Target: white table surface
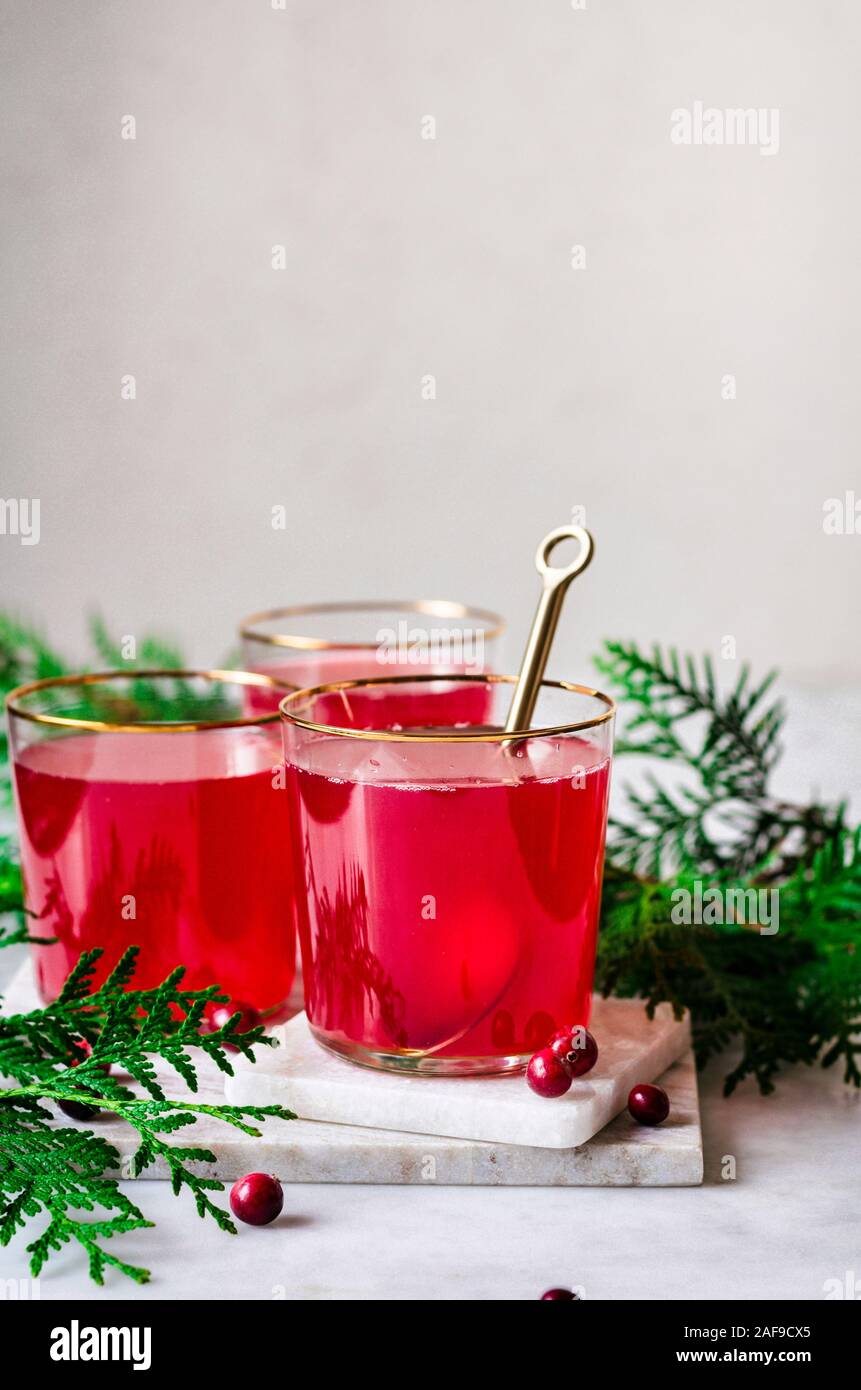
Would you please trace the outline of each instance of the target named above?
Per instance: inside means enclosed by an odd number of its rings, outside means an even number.
[[[101,1292],[89,1282],[80,1253],[70,1248],[53,1257],[40,1282],[40,1298],[273,1299],[535,1299],[550,1285],[580,1286],[586,1299],[823,1299],[829,1279],[861,1278],[861,1093],[844,1087],[835,1073],[799,1068],[780,1079],[776,1095],[762,1100],[749,1082],[728,1101],[720,1096],[724,1065],[715,1062],[700,1079],[706,1180],[700,1189],[534,1189],[299,1185],[286,1188],[284,1215],[270,1228],[241,1227],[238,1237],[223,1236],[211,1221],[200,1221],[187,1194],[175,1199],[164,1182],[127,1184],[156,1229],[114,1238],[115,1253],[153,1269],[153,1282],[140,1289],[112,1272]],[[859,786],[861,700],[841,691],[830,696],[793,690],[788,746],[775,790],[801,798],[813,789],[826,798]],[[26,1237],[20,1236],[0,1256],[0,1279],[27,1278]],[[17,947],[0,954],[0,990],[21,961]],[[722,1180],[723,1159],[735,1157],[736,1180]]]

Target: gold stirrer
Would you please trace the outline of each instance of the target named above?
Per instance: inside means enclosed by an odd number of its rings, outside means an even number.
[[[528,732],[567,589],[573,579],[588,566],[594,553],[594,544],[590,531],[574,525],[555,528],[538,545],[535,564],[544,584],[528,639],[505,726],[505,733]],[[567,567],[552,567],[549,562],[552,551],[565,540],[576,540],[581,547],[574,560]]]

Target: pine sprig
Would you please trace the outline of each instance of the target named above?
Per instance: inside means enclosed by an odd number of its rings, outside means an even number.
[[[124,1262],[99,1243],[116,1235],[153,1226],[114,1180],[104,1178],[104,1173],[119,1166],[119,1157],[111,1145],[87,1131],[53,1126],[51,1114],[33,1097],[4,1095],[0,1112],[0,1197],[5,1203],[0,1210],[0,1246],[7,1246],[16,1232],[44,1211],[50,1219],[45,1229],[27,1248],[33,1276],[37,1278],[51,1253],[74,1241],[81,1246],[87,1255],[91,1277],[99,1284],[103,1283],[105,1268],[109,1264],[139,1283],[147,1282],[148,1271]],[[94,1221],[78,1219],[77,1212],[92,1213],[100,1209],[110,1214]]]
[[[726,1094],[750,1076],[766,1094],[785,1065],[842,1062],[845,1082],[861,1085],[861,830],[850,831],[845,822],[845,806],[793,805],[771,797],[768,780],[777,756],[782,714],[779,704],[763,705],[772,677],[754,686],[745,670],[728,696],[718,692],[712,666],[656,649],[648,656],[631,643],[608,643],[596,663],[619,697],[625,729],[616,753],[644,755],[674,764],[682,784],[672,785],[652,774],[627,795],[633,818],[611,822],[598,949],[597,982],[604,992],[643,996],[651,1014],[662,1000],[691,1011],[694,1041],[699,1064],[734,1044],[741,1055],[724,1080]],[[697,886],[729,892],[774,891],[779,907],[779,930],[767,936],[742,921],[680,922],[673,912],[680,891],[692,899]]]
[[[784,931],[765,939],[753,929],[735,924],[691,925],[672,921],[672,887],[668,884],[646,885],[632,875],[622,877],[605,908],[599,944],[598,980],[605,993],[642,996],[651,1017],[660,1002],[669,1002],[679,1017],[686,1007],[691,1010],[694,1047],[700,1067],[733,1043],[741,1045],[741,1057],[725,1078],[724,1091],[729,1095],[746,1076],[753,1076],[763,1094],[774,1089],[774,1078],[782,1067],[795,1062],[814,1063],[819,1051],[819,1022],[797,983],[815,959],[809,943]]]
[[[595,664],[617,693],[625,716],[625,730],[617,745],[617,754],[636,754],[675,763],[688,780],[672,787],[652,773],[645,774],[644,789],[625,788],[633,818],[611,821],[610,847],[617,864],[658,878],[681,870],[720,879],[752,875],[786,855],[788,860],[774,876],[789,872],[799,859],[793,845],[803,836],[805,854],[826,844],[844,828],[843,807],[795,806],[770,796],[769,779],[780,752],[779,737],[785,716],[780,701],[765,702],[776,673],[753,685],[748,666],[743,666],[735,686],[726,694],[718,689],[711,660],[707,655],[698,666],[694,658],[655,646],[649,654],[642,653],[635,643],[607,642]]]
[[[6,614],[0,613],[0,697],[21,684],[61,674],[67,669],[63,660],[46,641],[38,629],[27,625]],[[0,721],[0,806],[11,804],[11,780],[9,766],[8,738],[5,719]],[[8,868],[8,843],[0,843],[0,880]],[[11,910],[3,906],[0,911]]]
[[[202,689],[186,679],[178,677],[170,680],[163,678],[157,682],[143,678],[131,680],[123,695],[124,701],[132,701],[141,719],[229,718],[235,711],[222,685],[214,683]],[[185,664],[181,651],[174,644],[152,636],[143,636],[133,655],[112,637],[102,617],[94,613],[88,622],[90,639],[99,662],[108,669],[128,669],[131,675],[137,667],[156,669],[182,669]],[[93,686],[88,693],[88,698],[102,704],[110,704],[112,697],[108,690]]]
[[[182,653],[175,644],[153,636],[146,636],[141,640],[134,658],[130,658],[127,651],[111,634],[102,616],[98,613],[91,615],[88,624],[89,637],[94,653],[103,666],[108,669],[122,669],[129,665],[139,665],[154,668],[181,668],[185,665]]]
[[[24,623],[7,614],[0,613],[0,693],[4,694],[18,685],[27,682],[64,674],[68,669],[64,660],[42,635],[38,628]]]
[[[596,664],[634,708],[627,725],[629,740],[621,745],[624,752],[647,752],[668,758],[686,757],[698,771],[706,785],[736,792],[740,776],[746,780],[745,793],[761,790],[778,754],[777,739],[785,717],[779,701],[763,708],[762,703],[777,676],[771,671],[758,685],[751,687],[749,666],[743,666],[734,689],[725,697],[718,692],[711,658],[706,654],[699,669],[693,656],[680,657],[673,647],[665,653],[657,644],[647,656],[633,643],[607,642],[603,653],[596,658]],[[695,715],[705,715],[706,727],[698,747],[688,747],[683,737],[683,723]]]
[[[54,1126],[48,1104],[70,1100],[114,1113],[136,1131],[139,1142],[131,1162],[131,1175],[136,1178],[159,1158],[167,1164],[174,1193],[189,1190],[199,1215],[211,1217],[226,1232],[235,1233],[233,1222],[210,1194],[224,1190],[217,1178],[199,1175],[190,1165],[216,1161],[206,1148],[172,1144],[167,1137],[194,1123],[200,1114],[215,1117],[251,1136],[260,1137],[259,1122],[272,1118],[288,1120],[296,1117],[283,1107],[211,1105],[167,1098],[157,1078],[153,1058],[168,1062],[193,1094],[198,1088],[196,1052],[205,1054],[226,1074],[233,1074],[228,1048],[254,1060],[254,1048],[275,1044],[260,1025],[241,1033],[242,1016],[237,1012],[218,1030],[200,1031],[208,1004],[227,1001],[217,986],[195,991],[183,989],[184,969],[178,968],[154,990],[133,988],[137,948],[129,948],[100,988],[91,987],[100,950],[83,953],[56,1002],[26,1014],[0,1016],[0,1074],[17,1084],[0,1092],[0,1244],[5,1244],[26,1221],[44,1211],[51,1217],[46,1231],[27,1247],[35,1275],[52,1252],[73,1239],[86,1249],[93,1278],[101,1283],[108,1264],[143,1283],[149,1272],[118,1260],[100,1241],[150,1224],[106,1172],[119,1167],[118,1151],[91,1131]],[[76,1213],[107,1209],[107,1218],[87,1222]],[[137,1096],[117,1075],[131,1076],[145,1094]]]
[[[24,904],[22,880],[16,840],[12,836],[0,834],[0,946],[28,943],[33,944],[52,944],[55,938],[35,936],[28,924],[31,914],[27,913]],[[0,806],[3,802],[5,789],[0,781]]]

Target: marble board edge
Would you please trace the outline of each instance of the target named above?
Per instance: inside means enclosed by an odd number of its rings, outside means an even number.
[[[367,1128],[309,1120],[265,1123],[261,1139],[254,1139],[205,1116],[185,1132],[188,1142],[211,1149],[217,1162],[191,1165],[197,1173],[230,1183],[252,1170],[272,1171],[286,1184],[421,1186],[630,1187],[696,1186],[704,1180],[696,1069],[690,1049],[661,1076],[674,1104],[670,1123],[652,1130],[635,1126],[621,1113],[583,1145],[570,1149],[547,1149]],[[12,980],[2,1002],[6,1012],[22,1012],[38,1006],[30,962],[25,962]],[[127,1160],[137,1147],[137,1139],[121,1121],[93,1122],[92,1129],[117,1149],[122,1160]],[[221,1075],[201,1067],[199,1101],[223,1102]],[[142,1176],[163,1181],[170,1177],[165,1163],[158,1161]],[[171,1074],[169,1093],[181,1089],[176,1078]]]
[[[611,1035],[594,1072],[577,1082],[568,1095],[551,1102],[533,1095],[518,1076],[455,1079],[393,1073],[358,1067],[323,1048],[312,1037],[303,1013],[275,1032],[282,1046],[251,1064],[237,1058],[234,1076],[225,1079],[225,1096],[233,1104],[284,1104],[304,1120],[523,1147],[568,1150],[584,1145],[625,1109],[628,1092],[635,1083],[656,1080],[690,1047],[690,1016],[675,1020],[669,1005],[660,1005],[650,1021],[640,1000],[595,1000],[598,1042],[603,1026]]]

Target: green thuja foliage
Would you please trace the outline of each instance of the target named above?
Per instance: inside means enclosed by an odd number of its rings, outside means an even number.
[[[172,1068],[192,1096],[198,1089],[197,1070],[201,1054],[231,1076],[230,1049],[254,1061],[254,1049],[274,1045],[261,1026],[241,1031],[242,1017],[238,1012],[219,1030],[202,1029],[205,1008],[228,999],[216,986],[194,991],[183,989],[184,969],[178,968],[156,989],[134,988],[137,948],[131,947],[99,988],[92,985],[100,950],[83,953],[56,1002],[22,1015],[0,1016],[0,1073],[7,1085],[0,1093],[0,1246],[35,1217],[46,1213],[49,1224],[28,1246],[33,1274],[38,1275],[51,1253],[74,1241],[86,1251],[93,1280],[102,1284],[106,1266],[113,1266],[141,1284],[150,1273],[117,1257],[102,1243],[115,1235],[151,1225],[110,1174],[121,1166],[118,1151],[83,1121],[70,1126],[57,1106],[69,1102],[121,1117],[136,1133],[138,1141],[128,1176],[138,1177],[159,1158],[167,1165],[174,1194],[188,1191],[200,1216],[213,1218],[222,1231],[236,1233],[231,1218],[212,1198],[224,1185],[215,1178],[198,1175],[196,1165],[216,1162],[210,1149],[170,1141],[176,1132],[194,1124],[199,1114],[210,1115],[253,1136],[260,1136],[259,1122],[269,1118],[293,1120],[293,1113],[279,1106],[210,1105],[168,1099],[157,1076],[155,1060]],[[135,1090],[118,1076],[131,1077]]]
[[[843,805],[792,804],[770,794],[770,776],[778,756],[783,714],[779,703],[767,702],[773,675],[754,686],[745,667],[730,693],[719,693],[710,661],[697,662],[657,648],[646,654],[633,643],[608,642],[595,661],[620,703],[622,760],[642,758],[666,767],[666,776],[650,771],[626,792],[627,813],[610,823],[596,978],[603,991],[644,997],[651,1012],[662,1000],[691,1011],[694,1041],[700,1064],[734,1043],[740,1055],[724,1080],[727,1095],[749,1075],[766,1094],[783,1066],[795,1062],[841,1065],[846,1082],[861,1085],[861,856],[858,830],[847,827]],[[687,921],[679,905],[692,899],[697,889],[719,888],[722,902],[752,901],[752,894],[768,893],[778,906],[778,930],[765,932],[745,914],[717,913],[718,920]]]

